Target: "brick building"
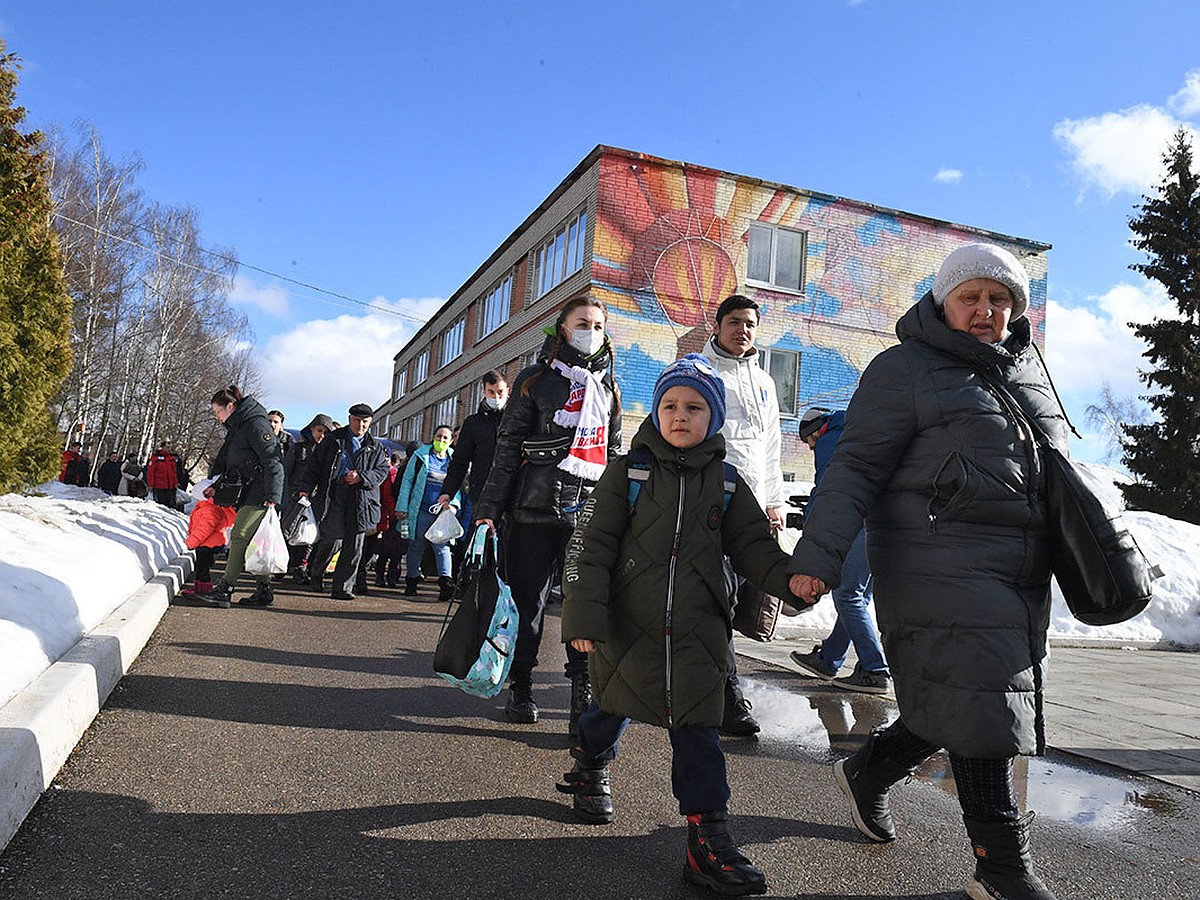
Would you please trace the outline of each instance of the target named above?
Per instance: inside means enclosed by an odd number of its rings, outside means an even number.
[[[783,419],[783,466],[786,479],[811,479],[811,455],[797,437],[798,415],[812,404],[844,409],[864,367],[879,351],[896,342],[893,325],[902,312],[929,289],[940,260],[959,243],[983,240],[1004,246],[1024,262],[1032,280],[1028,315],[1040,344],[1044,341],[1048,244],[607,146],[597,146],[489,257],[395,357],[390,397],[375,413],[377,434],[401,441],[427,441],[437,424],[459,424],[480,402],[479,376],[490,367],[501,370],[510,381],[532,360],[563,302],[588,291],[609,308],[607,329],[616,350],[615,374],[623,392],[626,435],[632,435],[647,412],[656,375],[671,361],[702,346],[720,300],[737,291],[756,299],[762,311],[758,340],[762,363],[776,380]]]

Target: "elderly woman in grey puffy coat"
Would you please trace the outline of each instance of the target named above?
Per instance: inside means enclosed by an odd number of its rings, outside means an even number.
[[[894,679],[900,717],[833,769],[859,830],[874,841],[891,842],[896,835],[888,803],[888,790],[941,748],[947,749],[977,867],[966,893],[977,900],[1054,899],[1032,868],[1028,836],[1031,815],[1021,816],[1012,778],[1013,757],[1044,753],[1043,698],[1050,602],[1050,579],[1041,463],[1032,439],[1005,406],[1009,395],[1062,447],[1068,426],[1030,334],[1028,273],[1011,253],[990,244],[967,244],[953,251],[943,262],[928,293],[898,320],[900,344],[884,351],[867,367],[848,409],[844,434],[809,508],[803,536],[789,566],[792,592],[812,603],[840,580],[841,565],[864,519],[880,629]]]

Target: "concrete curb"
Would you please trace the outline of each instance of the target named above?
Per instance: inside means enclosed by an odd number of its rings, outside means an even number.
[[[187,552],[171,561],[63,656],[0,709],[0,851],[6,846],[53,780],[121,678],[148,641],[168,607],[170,600],[191,575],[192,555]]]

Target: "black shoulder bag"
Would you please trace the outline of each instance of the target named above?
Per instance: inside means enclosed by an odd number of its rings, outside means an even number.
[[[1128,620],[1143,611],[1152,599],[1152,579],[1162,574],[1149,564],[1117,511],[1107,507],[1091,488],[1075,462],[1052,444],[1049,437],[1032,416],[1028,415],[1005,386],[980,373],[1016,419],[1019,428],[1023,425],[1028,429],[1041,453],[1045,473],[1047,521],[1050,542],[1051,568],[1071,612],[1079,621],[1096,626],[1110,625]]]

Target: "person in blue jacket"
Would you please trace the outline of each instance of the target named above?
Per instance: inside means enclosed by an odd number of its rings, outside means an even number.
[[[416,597],[420,580],[420,564],[428,543],[425,534],[442,508],[450,506],[457,510],[461,507],[461,495],[458,491],[446,504],[440,502],[453,453],[450,443],[453,432],[452,426],[440,425],[435,429],[431,443],[420,446],[409,456],[396,500],[396,518],[407,527],[409,542],[406,560],[406,596]],[[449,543],[432,544],[438,574],[439,600],[446,601],[453,595],[452,561]]]
[[[867,557],[865,530],[860,530],[850,547],[842,568],[841,582],[832,594],[836,615],[835,627],[827,638],[808,652],[792,651],[791,658],[804,671],[831,682],[834,686],[863,693],[884,694],[890,691],[892,681],[871,609],[873,596],[872,577]],[[845,412],[815,407],[805,412],[799,424],[799,436],[814,453],[815,483],[819,483],[833,456],[844,427]],[[852,674],[846,677],[837,678],[852,643],[859,660]]]

